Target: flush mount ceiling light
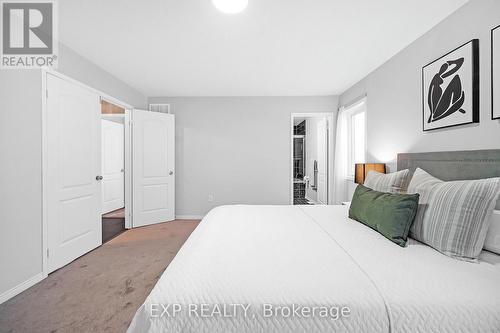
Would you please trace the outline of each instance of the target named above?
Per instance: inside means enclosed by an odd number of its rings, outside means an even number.
[[[238,13],[242,11],[246,8],[248,4],[248,0],[212,0],[213,5],[220,11],[227,14],[233,14]]]

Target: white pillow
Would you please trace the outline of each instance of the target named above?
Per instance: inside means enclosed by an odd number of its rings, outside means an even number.
[[[405,169],[400,171],[387,174],[380,173],[375,171],[370,171],[367,176],[364,182],[364,186],[376,191],[383,192],[394,193],[398,193],[405,192],[408,183],[409,170]]]
[[[484,249],[497,254],[500,254],[500,211],[495,210],[492,215],[490,219],[491,223],[489,228],[487,234],[484,246]]]
[[[475,180],[466,180],[445,182],[434,177],[418,167],[408,187],[408,193],[420,193],[419,206],[415,220],[410,231],[410,236],[415,239],[430,246],[444,254],[457,259],[468,261],[476,261],[485,244],[485,240],[489,227],[490,219],[500,191],[500,178],[494,178]]]

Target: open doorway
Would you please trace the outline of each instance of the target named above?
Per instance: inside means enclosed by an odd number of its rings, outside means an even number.
[[[102,242],[104,243],[115,237],[126,230],[125,217],[125,169],[126,165],[125,160],[126,135],[125,131],[126,125],[126,109],[104,100],[101,103],[101,142],[102,148],[101,152],[102,156],[101,160],[102,170],[101,176],[102,196]]]
[[[329,177],[331,164],[330,160],[329,147],[331,146],[330,137],[329,124],[331,124],[333,116],[328,113],[314,113],[306,114],[292,114],[291,145],[291,198],[291,203],[295,205],[329,204]]]

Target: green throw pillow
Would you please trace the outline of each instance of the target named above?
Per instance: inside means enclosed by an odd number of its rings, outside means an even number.
[[[406,245],[408,234],[416,215],[419,198],[419,194],[399,194],[387,193],[375,191],[361,185],[358,185],[353,196],[349,211],[349,217],[362,223],[372,228],[393,242],[403,247]]]

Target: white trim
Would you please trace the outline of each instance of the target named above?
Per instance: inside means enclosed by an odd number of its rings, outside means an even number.
[[[367,94],[365,94],[363,95],[358,97],[351,101],[347,104],[343,106],[340,107],[340,109],[345,109],[345,110],[354,108],[355,107],[359,106],[367,101]]]
[[[48,160],[47,157],[48,146],[47,135],[47,92],[48,94],[47,85],[47,71],[43,70],[41,72],[41,86],[42,90],[41,93],[42,99],[41,112],[41,124],[42,128],[41,130],[42,136],[41,145],[42,163],[41,167],[42,187],[42,235],[42,274],[45,279],[48,275],[48,220],[47,211],[48,201],[47,199],[48,195],[47,191],[48,185],[47,177],[46,173]]]
[[[80,86],[93,92],[101,96],[101,99],[121,107],[125,109],[131,109],[134,107],[124,102],[99,90],[92,87],[63,74],[55,70],[44,68],[41,73],[50,74],[67,81]]]
[[[331,130],[334,123],[334,116],[335,112],[303,112],[301,113],[290,113],[290,130],[289,134],[290,140],[289,163],[290,168],[289,171],[290,200],[289,201],[290,205],[293,205],[294,191],[293,180],[293,155],[294,131],[293,133],[294,125],[294,118],[299,117],[303,117],[307,118],[312,117],[326,117],[328,121],[327,128],[327,137],[328,135],[327,150],[328,155],[327,162],[327,185],[328,187],[327,192],[328,204],[332,204],[333,194],[333,189],[332,182],[334,174],[333,172],[334,144],[334,132]]]
[[[342,111],[345,112],[352,113],[356,113],[357,111],[356,109],[361,107],[364,106],[366,110],[367,97],[366,96],[364,97],[359,99],[353,103],[349,104],[348,106],[344,106]]]
[[[132,122],[131,118],[132,114],[132,109],[125,109],[124,119],[125,133],[125,153],[124,155],[125,163],[124,167],[125,171],[124,175],[125,181],[125,228],[130,230],[133,226],[132,221],[132,208],[133,204],[132,199],[132,158]]]
[[[175,218],[177,220],[200,220],[204,218],[204,215],[176,215]]]
[[[101,112],[101,118],[107,120],[112,120],[110,121],[116,120],[120,120],[125,118],[125,114],[102,114]]]
[[[352,132],[352,117],[360,113],[365,113],[364,130],[365,141],[364,146],[364,159],[363,163],[366,163],[366,160],[368,152],[368,133],[367,135],[368,126],[367,97],[365,96],[358,99],[352,103],[348,106],[343,108],[342,112],[346,112],[348,119],[347,123],[348,129],[348,158],[347,174],[346,181],[354,181],[354,173],[350,174],[353,170],[355,161],[352,155],[353,153],[353,147],[354,137],[355,133]]]
[[[0,304],[1,304],[15,296],[26,290],[41,281],[46,277],[42,271],[34,276],[7,291],[0,295]]]

